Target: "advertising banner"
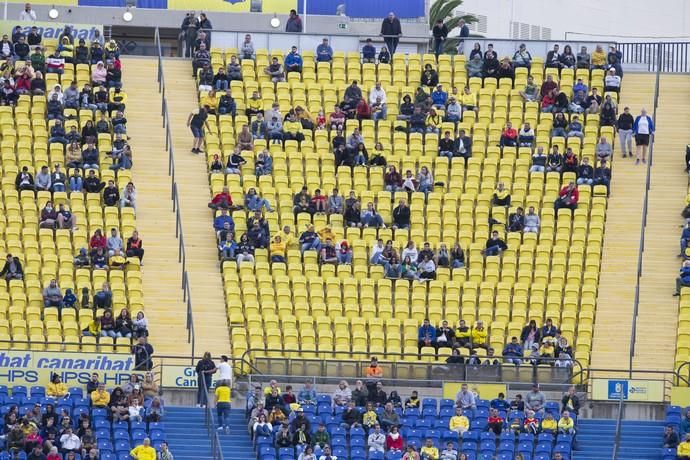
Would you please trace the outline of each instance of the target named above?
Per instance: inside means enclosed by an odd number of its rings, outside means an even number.
[[[42,35],[43,39],[57,39],[63,32],[66,25],[70,26],[73,36],[75,40],[83,39],[87,41],[92,40],[97,29],[103,37],[103,26],[92,24],[76,24],[57,22],[53,23],[49,22],[26,22],[7,20],[5,21],[0,21],[0,34],[6,34],[10,37],[15,26],[21,26],[23,34],[28,35],[33,26],[38,27],[38,32]]]
[[[638,380],[616,379],[593,379],[592,386],[592,399],[603,401],[619,401],[622,395],[623,401],[654,402],[664,402],[664,382],[660,380]]]

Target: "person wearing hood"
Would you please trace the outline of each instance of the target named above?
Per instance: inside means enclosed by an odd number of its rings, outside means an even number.
[[[97,86],[104,85],[106,81],[107,74],[107,70],[103,62],[104,61],[99,61],[96,65],[92,70],[91,75],[91,79],[94,85]]]
[[[469,60],[466,64],[467,73],[469,78],[476,77],[483,78],[483,62],[480,54],[475,54],[472,59]]]
[[[300,33],[303,31],[303,26],[302,21],[300,17],[294,9],[290,9],[289,16],[286,23],[286,27],[285,32]]]

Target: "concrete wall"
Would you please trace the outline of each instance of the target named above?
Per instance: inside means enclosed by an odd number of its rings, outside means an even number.
[[[179,28],[185,15],[184,11],[148,9],[130,9],[135,17],[129,24],[122,20],[123,8],[97,7],[73,7],[56,5],[55,7],[61,14],[55,22],[60,23],[72,22],[73,23],[114,25],[118,26],[127,25],[141,27]],[[345,18],[334,16],[308,16],[302,19],[305,23],[305,32],[323,34],[337,34],[367,36],[378,36],[381,25],[381,21],[366,21],[350,22]],[[247,32],[266,32],[283,31],[287,15],[277,15],[281,22],[281,27],[274,29],[268,24],[273,14],[248,13],[208,13],[214,29]],[[428,36],[429,32],[426,23],[408,22],[403,24],[403,33],[408,36]],[[9,4],[7,18],[11,20],[18,19],[24,4]],[[34,9],[37,13],[39,21],[49,21],[48,12],[51,6],[47,5],[35,5]],[[337,28],[340,22],[348,22],[348,28],[344,30]]]

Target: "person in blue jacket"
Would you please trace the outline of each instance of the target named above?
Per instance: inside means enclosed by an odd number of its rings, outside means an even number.
[[[333,50],[330,46],[327,38],[323,38],[322,44],[318,45],[316,49],[316,58],[317,62],[331,62],[333,55]]]
[[[215,217],[213,225],[214,229],[218,232],[223,229],[226,222],[230,224],[230,230],[234,232],[234,221],[232,217],[228,214],[226,209],[222,209],[221,214]]]
[[[679,276],[676,279],[676,291],[673,296],[680,296],[680,291],[682,287],[690,287],[690,260],[685,260],[681,268]]]
[[[651,141],[651,136],[654,134],[655,128],[652,118],[648,116],[646,110],[642,107],[640,115],[635,118],[633,126],[633,132],[637,148],[636,153],[636,164],[642,163],[646,163],[646,154]]]
[[[298,52],[296,46],[292,46],[291,51],[285,58],[284,63],[286,75],[291,72],[297,72],[301,73],[303,64],[302,57]]]
[[[680,249],[679,257],[684,257],[685,255],[685,251],[688,246],[690,242],[690,222],[687,222],[685,227],[682,231],[680,242]]]
[[[418,340],[419,348],[431,346],[432,347],[436,347],[436,328],[431,325],[429,319],[424,319],[423,325],[419,328],[418,333]]]

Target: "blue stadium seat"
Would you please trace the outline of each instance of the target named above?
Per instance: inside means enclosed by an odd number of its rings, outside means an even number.
[[[337,457],[340,458],[347,458],[347,451],[345,447],[334,447],[332,450],[332,454]]]
[[[366,453],[364,447],[355,447],[351,446],[350,455],[350,460],[365,460],[366,458]]]
[[[278,458],[282,460],[292,459],[296,458],[295,457],[294,449],[290,447],[291,448],[280,448],[278,452]]]
[[[536,447],[535,451],[537,455],[542,454],[544,454],[550,456],[552,451],[552,445],[551,443],[539,442]]]
[[[666,415],[672,415],[674,414],[680,416],[682,415],[681,411],[681,407],[676,405],[672,405],[668,407],[666,411]]]
[[[12,396],[21,396],[26,397],[27,393],[28,393],[27,390],[26,386],[21,385],[17,385],[12,387]]]

